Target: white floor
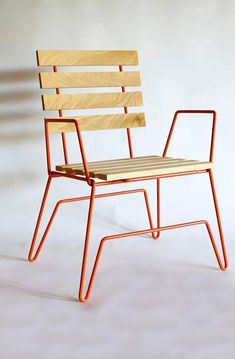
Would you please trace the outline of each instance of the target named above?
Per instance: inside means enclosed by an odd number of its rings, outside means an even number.
[[[78,288],[87,207],[87,203],[82,203],[64,206],[59,213],[38,261],[31,264],[26,259],[42,189],[42,181],[34,181],[34,192],[30,183],[29,190],[19,192],[17,186],[3,196],[6,204],[1,216],[3,220],[1,232],[0,281],[1,289],[0,302],[1,358],[51,358],[108,358],[166,358],[215,359],[235,357],[235,274],[233,265],[225,274],[219,270],[208,238],[204,228],[187,228],[163,233],[159,241],[154,241],[148,236],[125,239],[109,242],[105,246],[89,303],[81,304],[75,300]],[[146,214],[139,195],[117,197],[111,203],[109,199],[97,200],[91,243],[91,258],[94,254],[100,238],[107,234],[147,227]],[[228,225],[225,231],[231,265],[233,261],[232,234]],[[181,220],[180,212],[175,214],[174,220],[163,203],[163,214],[165,225],[167,216],[175,222],[177,217]],[[150,205],[154,206],[154,197],[152,196]],[[209,218],[213,218],[212,207]]]

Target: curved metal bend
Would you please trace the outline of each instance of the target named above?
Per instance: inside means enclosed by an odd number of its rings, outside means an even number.
[[[211,137],[210,153],[209,160],[211,162],[213,162],[214,150],[215,133],[216,127],[216,112],[213,110],[179,110],[175,112],[175,113],[171,126],[166,143],[163,153],[163,157],[165,157],[166,156],[174,130],[179,113],[180,114],[191,114],[189,113],[198,114],[212,114],[213,116],[212,128]]]
[[[86,158],[84,146],[82,136],[79,125],[79,121],[74,118],[64,118],[60,119],[56,118],[52,119],[52,118],[47,119],[46,117],[45,122],[45,132],[46,146],[47,164],[48,172],[49,176],[52,172],[51,169],[51,159],[50,148],[49,131],[49,127],[48,127],[50,123],[71,123],[75,125],[79,145],[80,149],[80,153],[81,155],[84,168],[85,176],[87,182],[91,187],[91,181]],[[64,138],[64,136],[61,137]]]

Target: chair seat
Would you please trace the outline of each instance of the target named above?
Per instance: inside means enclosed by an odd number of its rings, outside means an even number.
[[[185,172],[204,170],[212,168],[212,162],[204,162],[193,160],[178,159],[170,157],[150,156],[145,156],[143,157],[127,158],[110,160],[91,162],[87,162],[88,166],[90,177],[109,181],[114,180],[133,178],[158,175],[162,175]],[[56,166],[56,170],[72,174],[83,175],[85,174],[82,162],[77,164],[62,165]]]

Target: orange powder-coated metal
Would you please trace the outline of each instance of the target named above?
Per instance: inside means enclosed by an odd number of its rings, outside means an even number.
[[[127,135],[128,143],[130,158],[133,158],[133,148],[132,143],[131,132],[130,128],[127,128]],[[119,71],[122,72],[123,70],[123,66],[121,65],[119,65]],[[126,107],[124,107],[124,112],[127,113],[128,113],[128,108]],[[125,92],[125,88],[126,87],[122,86],[122,92]]]
[[[90,177],[88,165],[86,158],[82,135],[80,130],[78,121],[74,119],[45,119],[45,131],[48,178],[37,220],[33,237],[28,256],[30,262],[35,261],[38,257],[60,206],[65,203],[89,200],[89,207],[84,247],[78,299],[82,302],[86,302],[89,299],[101,254],[106,241],[122,238],[126,238],[144,234],[151,234],[153,239],[157,239],[162,231],[198,225],[205,225],[219,266],[222,271],[226,269],[228,265],[223,232],[212,169],[178,173],[156,176],[141,177],[110,181],[102,181],[96,182]],[[187,222],[164,226],[161,226],[160,195],[160,183],[163,179],[196,174],[205,174],[208,173],[209,177],[214,204],[224,262],[224,264],[220,258],[219,252],[209,223],[205,220]],[[101,239],[87,288],[84,295],[85,281],[92,219],[93,217],[95,199],[121,195],[135,194],[136,193],[143,193],[149,224],[149,228],[141,230],[112,235],[107,236]],[[49,122],[58,122],[73,123],[75,124],[78,141],[78,148],[80,152],[84,168],[85,177],[51,170],[51,156],[48,126]],[[52,180],[56,178],[66,178],[75,179],[79,181],[86,182],[91,188],[90,196],[62,199],[57,202],[52,213],[39,244],[35,250],[38,233]],[[97,194],[96,193],[97,187],[103,187],[118,184],[125,184],[148,180],[152,180],[156,181],[157,202],[157,226],[154,228],[147,192],[144,188]],[[213,118],[209,161],[213,162],[215,132],[216,124],[216,115],[215,111],[209,110],[180,110],[175,113],[166,143],[163,153],[164,158],[167,153],[174,130],[178,115],[184,113],[212,114]],[[65,135],[66,134],[62,133],[62,139],[65,163],[68,164],[68,156]],[[133,157],[133,153],[130,129],[127,129],[129,151],[130,157]],[[118,70],[122,71],[122,66],[120,65]],[[62,111],[58,114],[63,117]],[[58,70],[54,65],[54,71]],[[56,93],[59,93],[59,89],[56,89]],[[127,107],[123,110],[127,113]],[[123,86],[122,90],[124,93],[125,89]]]
[[[68,154],[66,140],[65,133],[61,133],[62,138],[63,150],[64,154],[65,164],[68,164]],[[59,117],[62,117],[63,115],[62,110],[57,111],[59,112]],[[60,94],[60,89],[58,88],[56,88],[56,94]],[[56,72],[57,72],[57,66],[53,66],[53,71]]]

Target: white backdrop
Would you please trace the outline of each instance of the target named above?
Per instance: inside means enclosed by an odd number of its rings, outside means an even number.
[[[234,177],[233,163],[235,122],[235,112],[233,104],[235,71],[234,66],[235,4],[233,0],[105,0],[47,0],[31,1],[1,0],[0,25],[1,42],[0,75],[0,146],[1,164],[0,181],[1,209],[0,274],[1,288],[0,305],[1,357],[6,358],[162,358],[234,358],[234,306],[235,288],[233,235],[235,230],[233,217]],[[157,243],[147,237],[127,239],[108,244],[102,256],[90,302],[84,305],[72,301],[77,292],[87,208],[87,203],[66,206],[60,211],[38,263],[30,264],[25,261],[46,179],[46,165],[41,105],[35,56],[35,49],[138,49],[144,96],[144,107],[148,127],[132,131],[135,155],[161,154],[174,112],[178,109],[216,109],[218,120],[215,155],[215,176],[230,264],[226,274],[214,269],[217,265],[204,229],[191,228],[163,234]],[[216,228],[208,178],[203,175],[164,181],[162,187],[162,210],[163,224],[205,218]],[[99,239],[105,235],[147,226],[143,204],[137,196],[98,201],[95,211],[94,230],[92,234],[91,255],[95,253]],[[176,136],[169,155],[206,159],[209,147],[207,143],[211,123],[208,118],[182,118],[177,127]],[[127,152],[125,133],[120,130],[102,134],[85,134],[85,143],[88,148],[88,158],[98,159],[125,156]],[[67,196],[87,193],[87,187],[62,180],[56,184],[51,193],[49,211],[62,192]],[[155,183],[147,183],[152,209],[155,215]]]

